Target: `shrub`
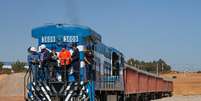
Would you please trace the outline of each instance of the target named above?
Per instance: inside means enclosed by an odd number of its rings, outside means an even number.
[[[10,66],[12,66],[12,70],[16,73],[21,72],[23,72],[27,69],[25,67],[26,63],[18,61],[17,61]]]
[[[0,74],[4,72],[2,71],[3,69],[3,62],[0,62]]]
[[[11,73],[12,70],[8,68],[3,68],[2,71],[3,74],[11,74],[12,72]]]
[[[0,72],[3,68],[3,62],[0,62]]]
[[[201,73],[201,71],[197,71],[197,73]]]

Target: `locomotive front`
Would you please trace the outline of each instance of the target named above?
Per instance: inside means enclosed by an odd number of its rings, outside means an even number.
[[[93,44],[96,43],[100,43],[101,41],[101,37],[89,28],[87,27],[76,25],[69,25],[58,24],[54,25],[49,25],[33,29],[32,32],[32,37],[38,40],[38,47],[42,45],[45,45],[48,50],[51,51],[51,49],[55,49],[58,54],[60,52],[62,48],[66,48],[67,50],[71,50],[71,45],[75,43],[77,44],[77,47],[79,51],[79,59],[80,65],[79,77],[79,81],[78,81],[74,78],[76,78],[73,74],[73,68],[70,69],[70,72],[65,72],[65,75],[68,75],[68,79],[64,81],[59,79],[60,75],[58,71],[53,71],[56,75],[56,79],[52,81],[53,80],[39,80],[33,81],[32,70],[30,69],[28,70],[26,75],[25,78],[25,94],[26,100],[35,101],[53,101],[51,100],[58,101],[81,100],[85,100],[87,99],[91,101],[94,101],[95,92],[94,85],[94,81],[87,78],[85,60],[85,52],[86,50],[91,51],[93,48]],[[38,68],[44,68],[39,66],[38,66]],[[37,72],[38,74],[36,75],[39,75],[39,71]],[[58,67],[60,66],[58,62]]]

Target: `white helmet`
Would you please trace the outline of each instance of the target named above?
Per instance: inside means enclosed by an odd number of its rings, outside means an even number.
[[[38,50],[34,47],[31,47],[30,50],[32,52],[36,52]]]
[[[40,47],[41,50],[46,48],[46,47],[43,43]]]

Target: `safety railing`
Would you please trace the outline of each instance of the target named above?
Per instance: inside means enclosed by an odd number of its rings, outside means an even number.
[[[121,77],[119,76],[102,76],[98,78],[97,77],[96,84],[96,89],[101,90],[121,90],[123,86],[122,83]]]
[[[24,79],[24,99],[27,100],[27,86],[31,81],[32,80],[31,73],[31,68],[28,68],[28,69],[25,74]]]
[[[43,68],[49,68],[47,67],[43,67],[39,68],[38,66],[34,67],[37,68],[36,71],[36,75],[37,75],[35,79],[34,78],[33,72],[31,68],[28,68],[28,69],[25,74],[24,79],[24,98],[25,100],[30,99],[30,95],[28,94],[32,93],[33,94],[33,99],[39,97],[40,100],[42,97],[51,96],[68,96],[66,95],[73,96],[78,96],[84,99],[87,97],[87,90],[85,86],[89,83],[87,82],[81,83],[75,80],[71,81],[69,81],[65,78],[71,78],[66,75],[70,74],[71,70],[63,69],[60,67],[50,70],[47,71]],[[44,72],[48,72],[47,73],[49,77],[48,79],[46,78]],[[38,93],[33,93],[34,92],[42,92],[41,94],[45,96],[42,96]],[[50,76],[51,72],[55,75]],[[77,90],[79,90],[79,93],[77,93]],[[63,73],[63,78],[61,77]],[[59,79],[58,75],[59,77],[60,75],[60,81]],[[71,92],[71,93],[69,92],[70,90]],[[76,72],[75,70],[74,72]],[[42,89],[43,87],[44,89]],[[45,89],[45,91],[43,90]],[[47,87],[49,88],[46,88]],[[46,92],[48,93],[45,93]]]

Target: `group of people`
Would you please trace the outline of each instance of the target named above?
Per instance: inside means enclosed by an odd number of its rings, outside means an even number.
[[[76,43],[71,45],[73,46],[68,48],[64,47],[62,48],[60,52],[56,52],[56,50],[57,49],[53,48],[50,50],[43,44],[39,46],[39,50],[38,50],[34,47],[30,47],[28,50],[29,54],[27,58],[28,58],[28,63],[33,75],[33,81],[41,80],[41,81],[45,80],[46,81],[56,81],[54,80],[61,81],[68,81],[69,75],[67,74],[70,74],[73,70],[73,74],[72,74],[75,78],[75,80],[79,81],[80,79],[80,53],[77,47],[77,45]],[[92,60],[87,57],[85,57],[85,61],[88,66],[87,69],[88,72],[91,65],[92,67]],[[70,52],[69,48],[71,48],[72,50],[72,52]],[[87,54],[86,56],[88,56]]]

